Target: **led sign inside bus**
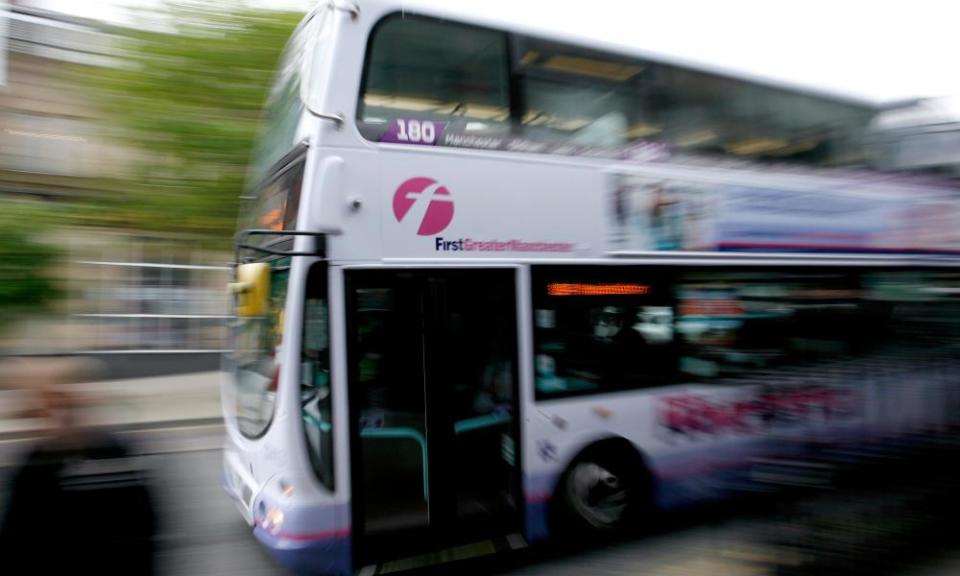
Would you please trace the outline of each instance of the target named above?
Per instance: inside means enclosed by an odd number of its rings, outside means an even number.
[[[650,293],[650,286],[641,284],[627,283],[595,284],[589,283],[549,283],[547,286],[547,294],[550,296],[597,296],[620,295],[646,295]]]

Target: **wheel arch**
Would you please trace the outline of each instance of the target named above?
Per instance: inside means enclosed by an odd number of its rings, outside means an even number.
[[[620,435],[607,435],[586,442],[568,459],[551,490],[550,506],[549,515],[551,519],[551,524],[555,524],[563,507],[563,500],[561,492],[564,488],[566,478],[573,467],[578,463],[588,459],[610,457],[623,458],[628,464],[629,469],[635,473],[642,483],[643,497],[648,505],[653,506],[655,502],[656,480],[648,457],[643,450],[630,440]]]

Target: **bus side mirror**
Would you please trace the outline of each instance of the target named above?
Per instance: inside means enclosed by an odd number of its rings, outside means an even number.
[[[238,266],[236,272],[236,281],[228,285],[230,292],[236,295],[236,316],[241,317],[252,317],[265,315],[268,310],[268,301],[270,290],[270,266],[266,263],[249,263]]]

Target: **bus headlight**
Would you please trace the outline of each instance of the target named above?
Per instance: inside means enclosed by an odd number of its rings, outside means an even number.
[[[270,533],[275,535],[280,532],[284,521],[284,512],[275,506],[269,509],[265,515],[261,526]]]

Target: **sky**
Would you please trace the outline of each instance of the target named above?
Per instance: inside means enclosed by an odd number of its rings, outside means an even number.
[[[960,80],[955,61],[960,52],[960,2],[941,0],[684,0],[420,0],[444,6],[463,5],[496,18],[529,23],[539,28],[555,28],[590,38],[597,38],[651,52],[783,82],[801,85],[878,103],[928,96],[960,95]],[[48,7],[88,17],[123,21],[123,5],[154,5],[160,0],[35,0]],[[310,0],[253,0],[265,6],[306,9],[314,3]]]

